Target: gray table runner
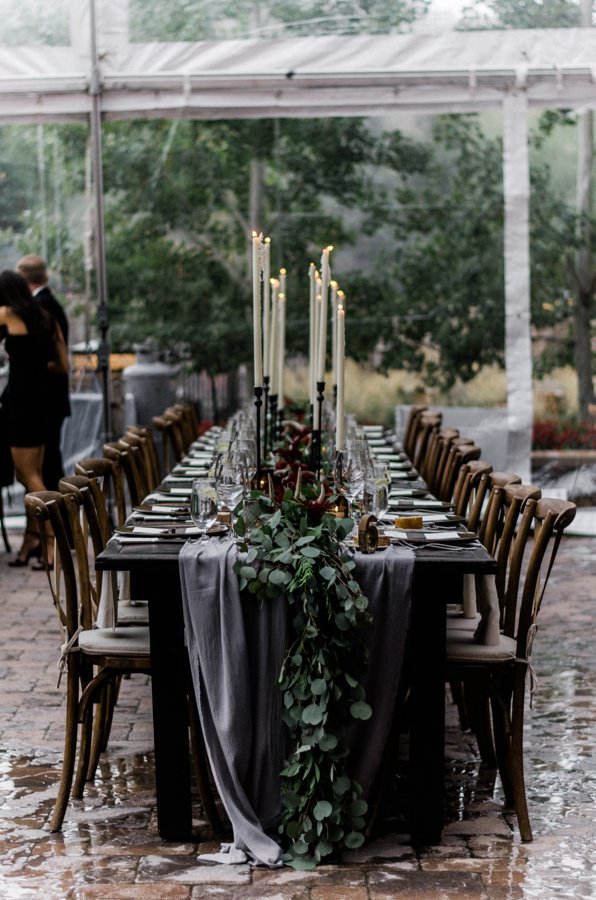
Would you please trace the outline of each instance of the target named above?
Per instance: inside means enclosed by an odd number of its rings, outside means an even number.
[[[238,552],[234,541],[205,541],[185,544],[179,556],[186,638],[195,692],[207,750],[217,787],[234,830],[233,848],[244,852],[251,862],[272,866],[279,865],[281,850],[274,835],[281,816],[280,776],[288,749],[281,716],[283,696],[275,683],[285,654],[289,624],[289,605],[277,600],[261,606],[252,596],[240,596],[237,577],[232,568]],[[370,720],[353,724],[348,735],[352,763],[351,775],[362,784],[366,798],[374,782],[389,734],[402,667],[409,616],[414,559],[412,550],[392,547],[367,557],[357,553],[356,577],[368,598],[373,621],[366,635],[371,657],[365,683],[367,699],[374,711]],[[241,854],[228,854],[237,862]]]

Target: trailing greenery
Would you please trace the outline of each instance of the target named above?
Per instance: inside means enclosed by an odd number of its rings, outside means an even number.
[[[350,777],[345,732],[353,720],[366,720],[372,715],[361,682],[367,667],[368,652],[361,631],[370,621],[368,601],[353,576],[354,560],[343,541],[353,528],[353,520],[334,518],[327,511],[329,500],[315,483],[294,491],[286,489],[279,503],[255,492],[241,505],[235,531],[244,539],[242,560],[235,564],[241,587],[262,602],[287,602],[291,605],[293,638],[277,681],[283,695],[283,720],[288,728],[293,748],[282,772],[282,801],[284,809],[280,830],[285,844],[284,861],[296,869],[310,869],[340,848],[358,848],[363,842],[367,805],[360,785]]]

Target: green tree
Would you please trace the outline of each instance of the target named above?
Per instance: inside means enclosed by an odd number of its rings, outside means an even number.
[[[177,0],[165,4],[159,0],[130,0],[131,37],[137,41],[160,40],[195,40],[279,36],[283,34],[297,35],[363,33],[383,33],[404,29],[427,12],[431,0],[302,0]]]
[[[572,310],[574,329],[574,359],[578,380],[578,397],[580,414],[586,417],[594,400],[592,338],[593,329],[592,320],[596,275],[593,260],[596,223],[593,213],[593,112],[588,110],[579,114],[577,131],[578,137],[577,211],[573,244],[576,250],[574,264],[571,270],[570,288],[574,295]],[[465,28],[538,28],[591,27],[593,19],[593,0],[551,0],[547,3],[537,0],[476,0],[466,11],[461,26]],[[568,122],[568,116],[564,113],[559,116],[561,121]],[[490,12],[489,17],[482,14],[486,7]],[[547,124],[552,125],[553,118],[551,113]]]
[[[519,0],[474,0],[474,2],[464,8],[459,26],[463,29],[507,28],[514,29],[576,27],[580,25],[579,4],[570,0]]]
[[[190,347],[195,368],[205,368],[213,373],[234,371],[240,362],[249,362],[252,291],[250,263],[250,231],[255,227],[272,236],[272,275],[282,264],[288,269],[288,352],[305,352],[307,344],[308,262],[328,242],[347,244],[351,236],[337,212],[337,203],[359,205],[367,178],[366,166],[373,148],[372,136],[362,121],[333,119],[312,121],[184,122],[142,122],[110,124],[105,130],[104,152],[108,206],[108,261],[114,346],[122,346],[151,335],[164,346]],[[262,161],[264,188],[259,222],[250,217],[250,164],[256,158]]]
[[[448,388],[459,378],[465,381],[474,376],[482,365],[504,362],[503,214],[502,147],[500,138],[488,138],[476,116],[446,116],[435,118],[430,142],[405,141],[400,134],[386,134],[378,149],[378,162],[393,175],[378,186],[369,213],[369,226],[374,229],[380,221],[394,238],[380,254],[373,269],[383,275],[374,281],[357,276],[350,285],[350,350],[356,349],[360,358],[365,358],[379,316],[383,367],[402,367],[423,373],[425,380]],[[573,249],[573,222],[551,189],[548,169],[537,165],[532,172],[531,240],[532,246],[532,314],[535,325],[551,325],[568,313],[564,290],[569,278],[569,248]]]

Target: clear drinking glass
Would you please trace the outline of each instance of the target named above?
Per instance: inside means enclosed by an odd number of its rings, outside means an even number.
[[[205,530],[212,524],[216,517],[218,511],[217,482],[215,478],[209,477],[200,477],[193,480],[191,491],[191,517],[195,525],[200,529]]]
[[[367,475],[365,492],[370,496],[370,510],[378,519],[382,519],[389,507],[389,487],[390,481],[387,471],[387,467],[381,463],[373,463],[372,468]]]
[[[222,457],[217,472],[217,495],[220,503],[232,511],[235,507],[245,492],[249,476],[247,459],[244,453],[230,451]]]

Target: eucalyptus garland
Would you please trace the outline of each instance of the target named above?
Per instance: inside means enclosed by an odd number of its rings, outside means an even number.
[[[298,496],[288,488],[278,503],[257,492],[246,498],[240,509],[235,531],[243,538],[244,558],[236,564],[241,590],[247,590],[263,602],[286,601],[291,605],[293,637],[277,681],[283,695],[283,719],[289,731],[293,748],[281,774],[283,813],[280,831],[285,849],[283,860],[296,869],[310,869],[340,849],[362,846],[367,808],[360,785],[348,775],[348,752],[345,741],[346,728],[355,720],[366,720],[372,715],[361,682],[367,668],[368,654],[361,630],[370,622],[367,599],[353,576],[354,560],[344,541],[353,528],[353,520],[336,518],[327,513],[327,501],[317,484],[297,488]]]

